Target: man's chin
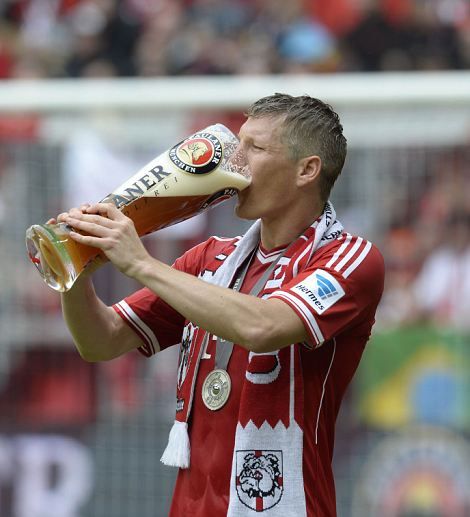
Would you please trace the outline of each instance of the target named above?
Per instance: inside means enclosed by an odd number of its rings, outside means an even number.
[[[256,219],[256,216],[252,216],[246,206],[238,200],[238,201],[235,206],[235,210],[234,208],[235,213],[238,218],[245,219],[249,220]]]
[[[235,215],[240,218],[244,218],[243,215],[243,211],[242,207],[241,207],[239,202],[237,202],[234,209]]]
[[[246,219],[250,221],[255,220],[253,219],[258,219],[259,216],[252,211],[254,210],[248,210],[246,206],[241,205],[238,202],[235,206],[235,214],[238,218],[242,219]]]

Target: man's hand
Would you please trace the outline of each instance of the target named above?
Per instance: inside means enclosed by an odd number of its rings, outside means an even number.
[[[106,203],[96,203],[98,204],[84,206],[79,209],[73,209],[66,213],[62,214],[58,217],[58,222],[64,222],[82,233],[71,230],[70,237],[78,243],[92,246],[101,249],[108,259],[123,273],[132,277],[138,269],[145,261],[151,258],[136,231],[133,221],[126,216],[112,204]]]

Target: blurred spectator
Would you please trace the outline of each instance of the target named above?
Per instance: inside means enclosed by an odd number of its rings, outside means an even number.
[[[403,35],[400,27],[394,26],[380,9],[376,7],[372,7],[358,24],[343,40],[343,51],[347,57],[345,64],[347,70],[378,71],[393,68],[410,69],[411,65],[406,55],[402,53]]]
[[[412,324],[418,317],[418,312],[411,287],[413,283],[420,266],[420,247],[417,235],[410,226],[399,225],[391,228],[383,244],[383,251],[386,269],[386,281],[384,293],[377,315],[379,326],[394,328],[403,325]]]
[[[279,44],[279,50],[283,71],[305,73],[323,71],[334,71],[335,67],[335,42],[332,36],[325,27],[317,23],[302,18],[287,26],[281,34]]]
[[[429,252],[441,242],[447,231],[444,223],[450,219],[453,212],[457,209],[464,212],[470,213],[470,199],[468,195],[470,188],[469,152],[464,147],[440,152],[428,166],[429,180],[421,193],[418,211],[420,225],[428,230],[425,239],[421,237],[421,242],[427,241],[425,251]]]
[[[399,10],[387,10],[374,3],[367,9],[363,18],[343,39],[346,68],[351,70],[368,71],[412,70],[443,70],[464,68],[465,62],[462,52],[462,45],[455,18],[439,16],[441,4],[432,0],[424,2],[418,0],[408,3]],[[390,7],[394,5],[389,1]]]
[[[310,14],[312,18],[324,25],[329,31],[336,35],[340,36],[350,31],[359,21],[361,14],[361,3],[354,0],[338,0],[326,2],[322,0],[311,0],[304,3],[307,14]]]
[[[414,2],[411,19],[405,29],[405,33],[408,37],[407,46],[403,49],[408,51],[414,70],[433,70],[460,69],[464,66],[460,50],[457,30],[452,19],[440,18],[439,13],[439,8],[444,2],[421,2]]]
[[[76,7],[70,17],[70,23],[75,39],[73,49],[65,65],[65,74],[72,77],[89,76],[132,76],[136,74],[135,53],[141,32],[141,23],[134,12],[123,2],[118,3],[107,0],[85,0]]]
[[[468,195],[470,184],[469,154],[467,147],[461,147],[437,151],[425,166],[426,173],[419,182],[407,184],[406,191],[407,202],[396,211],[397,224],[392,224],[382,244],[386,263],[386,288],[378,314],[378,320],[382,326],[391,327],[423,321],[439,326],[450,327],[466,332],[470,330],[470,313],[468,309],[470,298],[470,199]]]
[[[417,309],[421,312],[423,317],[440,325],[454,328],[469,333],[470,327],[470,212],[462,210],[457,210],[451,213],[447,221],[445,241],[431,253],[425,261],[414,286],[414,292]]]
[[[0,79],[5,79],[11,76],[13,65],[14,67],[14,52],[17,36],[12,28],[4,23],[0,23]]]

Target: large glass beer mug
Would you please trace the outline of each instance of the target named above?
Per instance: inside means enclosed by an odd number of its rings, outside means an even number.
[[[228,199],[249,185],[250,179],[245,173],[243,160],[237,151],[238,139],[230,130],[221,124],[215,124],[197,132],[158,156],[100,201],[112,203],[134,222],[138,235],[142,236],[190,218]],[[49,287],[60,292],[68,291],[82,271],[97,261],[105,259],[103,253],[97,248],[77,243],[69,237],[70,227],[64,223],[32,225],[26,232],[26,246],[29,257]]]

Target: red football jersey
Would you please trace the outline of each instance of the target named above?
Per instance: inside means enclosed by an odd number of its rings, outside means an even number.
[[[304,393],[303,474],[307,516],[330,517],[336,515],[335,492],[332,467],[335,422],[344,393],[357,367],[374,322],[375,311],[383,291],[384,266],[382,256],[375,246],[362,238],[343,233],[339,238],[317,250],[306,268],[281,288],[284,267],[282,259],[276,267],[274,279],[264,296],[281,300],[289,305],[303,322],[310,338],[308,342],[300,344]],[[196,382],[193,406],[189,422],[189,433],[191,445],[191,464],[189,469],[179,469],[170,516],[226,516],[229,500],[232,457],[241,391],[247,365],[248,351],[235,345],[227,369],[232,381],[232,390],[226,405],[218,411],[210,411],[201,400],[202,386],[207,374],[215,368],[215,341],[210,340],[201,360]],[[148,356],[180,341],[185,322],[184,318],[145,287],[115,305],[115,309],[143,340],[141,351]],[[190,250],[175,262],[174,268],[202,277],[205,271],[215,271],[232,251],[238,239],[222,239],[214,237]],[[267,251],[260,248],[248,271],[240,292],[248,292],[259,277],[282,250]]]

